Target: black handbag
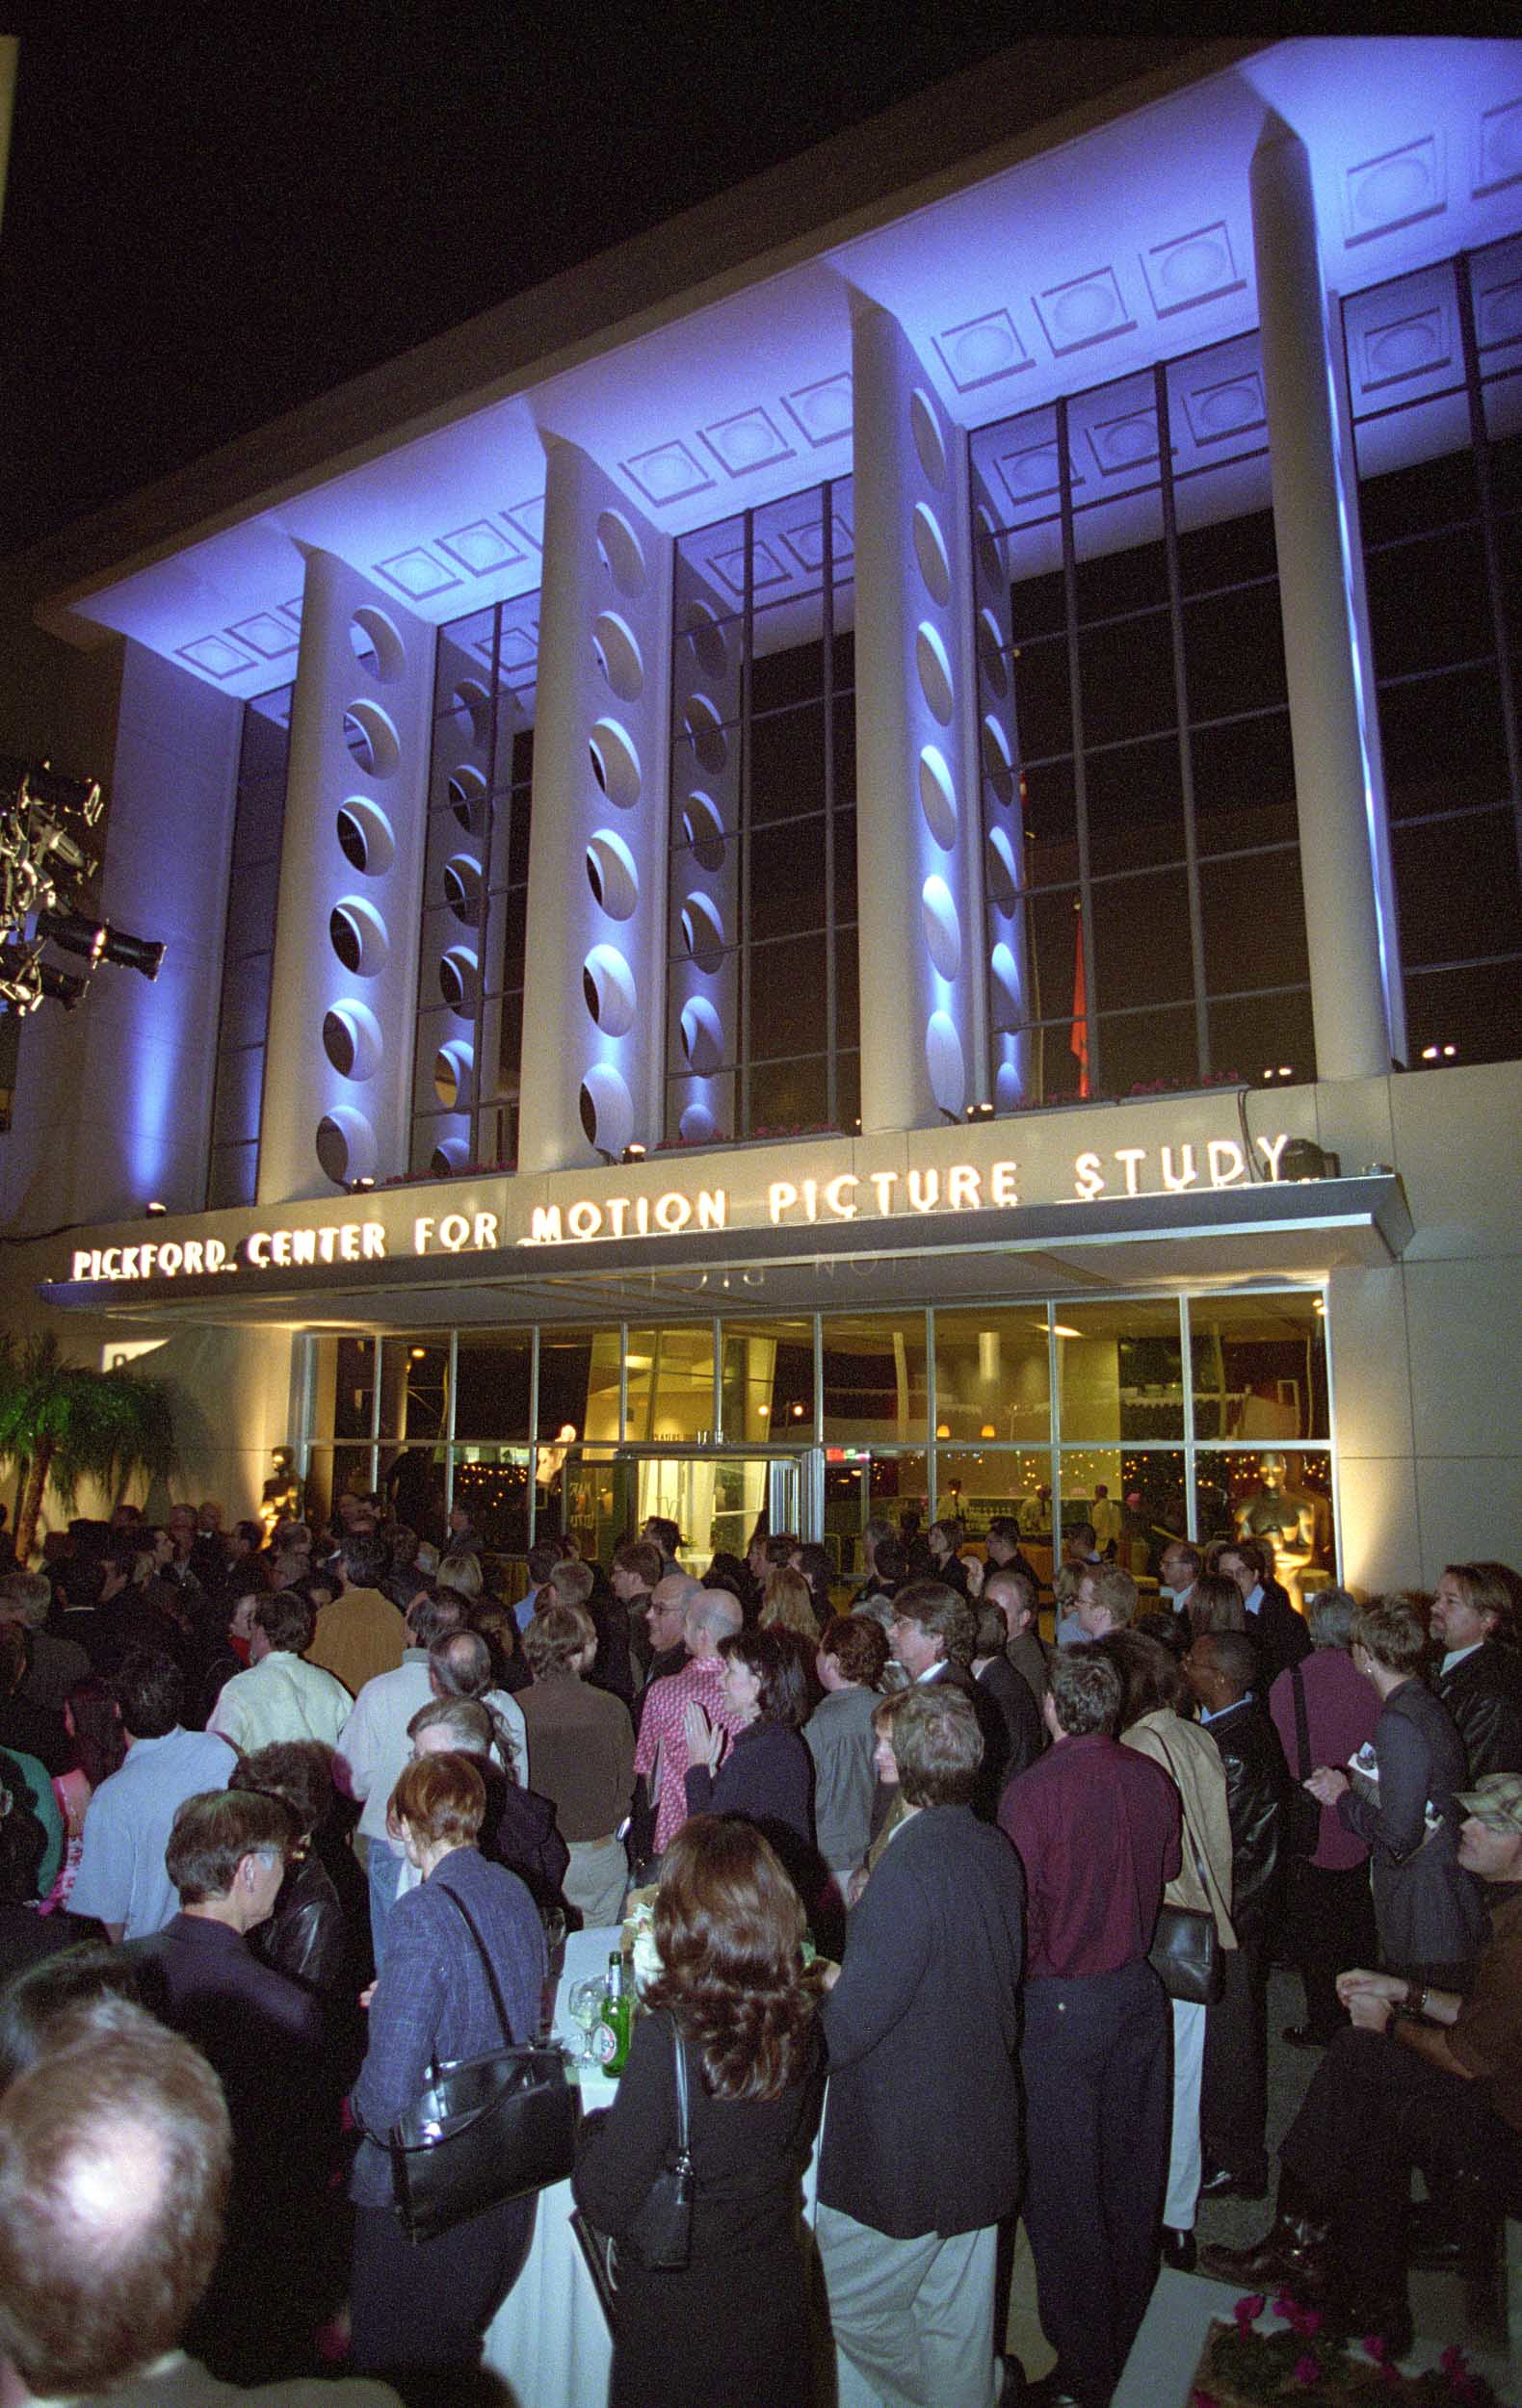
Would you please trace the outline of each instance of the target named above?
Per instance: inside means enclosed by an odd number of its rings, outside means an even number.
[[[569,2178],[574,2160],[578,2097],[567,2081],[560,2050],[515,2045],[495,1971],[471,1913],[456,1892],[439,1883],[463,1919],[481,1954],[507,2047],[474,2060],[435,2063],[425,2089],[392,2130],[389,2141],[396,2212],[411,2241],[431,2241],[474,2215]]]
[[[1223,1993],[1223,1970],[1214,1914],[1165,1902],[1160,1909],[1148,1960],[1171,2000],[1206,2005],[1217,2002]]]
[[[1318,1800],[1303,1787],[1313,1768],[1311,1756],[1302,1669],[1298,1663],[1291,1671],[1295,1716],[1297,1765],[1295,1781],[1286,1803],[1284,1834],[1286,1853],[1292,1859],[1304,1860],[1313,1857],[1319,1844],[1322,1809]]]
[[[599,2229],[578,2209],[570,2219],[603,2306],[610,2318],[622,2265],[632,2263],[643,2270],[679,2271],[690,2264],[695,2182],[690,2143],[688,2076],[685,2050],[673,2016],[676,2119],[676,2152],[654,2178],[635,2218],[626,2232],[617,2238]]]

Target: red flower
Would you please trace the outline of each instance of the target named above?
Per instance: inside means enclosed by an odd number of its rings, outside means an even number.
[[[1378,2364],[1382,2365],[1389,2359],[1389,2345],[1385,2338],[1378,2334],[1371,2334],[1363,2337],[1362,2345],[1368,2356]]]
[[[1264,2294],[1254,2294],[1239,2299],[1233,2311],[1234,2317],[1240,2330],[1245,2331],[1255,2323],[1256,2319],[1263,2312],[1267,2303]]]
[[[1316,2358],[1307,2353],[1297,2360],[1293,2369],[1294,2379],[1304,2387],[1319,2381],[1321,2374],[1321,2368]]]

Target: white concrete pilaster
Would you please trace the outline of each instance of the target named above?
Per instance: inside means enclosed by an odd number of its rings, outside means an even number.
[[[862,1132],[933,1125],[943,1113],[958,1118],[980,1086],[982,1014],[976,1002],[983,948],[978,798],[968,791],[962,732],[971,679],[966,657],[967,581],[964,439],[946,414],[904,332],[889,312],[858,298],[853,302],[855,636]]]
[[[1272,479],[1318,1070],[1324,1080],[1382,1076],[1391,1061],[1383,981],[1396,978],[1394,926],[1382,927],[1376,877],[1378,804],[1365,724],[1376,704],[1361,675],[1353,599],[1355,589],[1328,356],[1328,339],[1309,158],[1298,135],[1272,116],[1253,154],[1250,190]]]
[[[661,1133],[665,995],[669,544],[643,521],[591,459],[575,445],[546,437],[547,469],[530,855],[519,1170],[533,1174],[588,1163],[598,1152],[617,1158],[632,1139],[653,1146]]]
[[[324,1193],[334,1184],[402,1172],[407,1165],[434,634],[333,554],[313,548],[306,555],[301,646],[294,696],[257,1191],[261,1204]],[[356,870],[338,844],[337,816],[346,803],[369,838],[367,867]],[[346,738],[346,715],[368,738],[374,766],[362,768]],[[342,913],[358,967],[346,966],[333,942],[334,912]],[[372,650],[370,666],[357,657],[351,630],[357,626]]]

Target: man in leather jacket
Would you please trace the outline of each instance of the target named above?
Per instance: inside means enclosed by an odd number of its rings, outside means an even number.
[[[1431,1686],[1457,1727],[1464,1745],[1470,1785],[1490,1773],[1522,1773],[1522,1660],[1511,1643],[1511,1597],[1500,1565],[1468,1563],[1448,1565],[1436,1584],[1430,1617],[1430,1635],[1441,1655],[1432,1671]]]
[[[1232,1919],[1239,1946],[1225,1955],[1225,1985],[1221,2001],[1208,2007],[1201,2103],[1201,2134],[1205,2170],[1200,2196],[1262,2198],[1267,2190],[1266,2115],[1267,2102],[1266,1990],[1272,1934],[1277,1918],[1282,1869],[1282,1834],[1289,1777],[1277,1733],[1254,1692],[1260,1659],[1251,1639],[1242,1633],[1217,1632],[1194,1638],[1183,1665],[1206,1726],[1222,1756],[1233,1847]]]

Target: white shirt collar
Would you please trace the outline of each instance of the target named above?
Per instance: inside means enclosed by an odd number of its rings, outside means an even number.
[[[1477,1651],[1484,1642],[1481,1640],[1466,1647],[1445,1653],[1441,1664],[1441,1673],[1445,1676],[1458,1663]]]

